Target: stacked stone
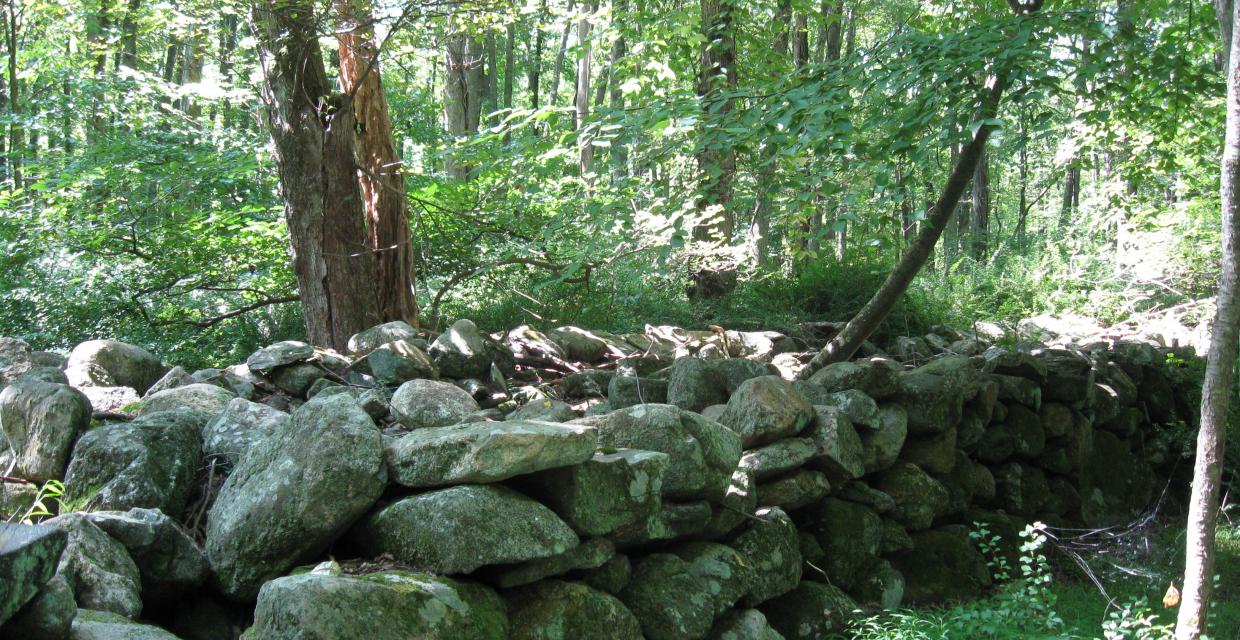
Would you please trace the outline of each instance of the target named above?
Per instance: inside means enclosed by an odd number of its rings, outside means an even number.
[[[42,482],[64,479],[66,512],[37,526],[4,525],[0,542],[0,636],[229,638],[247,627],[246,638],[356,637],[397,638],[819,638],[843,631],[858,611],[977,596],[991,583],[986,561],[968,537],[979,521],[1013,542],[1024,522],[1102,526],[1126,521],[1146,505],[1175,458],[1164,425],[1192,421],[1186,386],[1173,381],[1165,351],[1142,343],[1097,343],[1083,348],[985,347],[986,339],[943,329],[927,337],[896,340],[888,352],[826,367],[805,381],[791,382],[807,343],[771,332],[689,332],[664,326],[621,337],[564,326],[545,335],[525,326],[492,338],[461,320],[433,340],[404,323],[384,324],[352,337],[347,356],[289,341],[261,349],[237,367],[186,373],[133,346],[106,340],[81,346],[63,363],[39,364],[16,340],[1,343],[0,468],[19,480],[0,483],[0,516],[27,512]],[[542,388],[509,386],[522,362],[614,364],[567,375],[554,398]],[[103,410],[133,414],[133,420],[91,420],[95,389],[130,388],[141,400]]]

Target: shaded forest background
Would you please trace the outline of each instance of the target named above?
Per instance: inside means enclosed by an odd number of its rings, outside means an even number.
[[[1218,23],[1210,5],[1168,1],[1049,2],[1037,20],[1020,27],[1001,1],[612,0],[613,2],[377,2],[371,7],[396,151],[403,168],[419,304],[424,323],[469,316],[485,328],[569,323],[626,331],[648,323],[773,329],[806,318],[846,320],[870,297],[926,216],[961,146],[979,126],[999,127],[939,247],[884,330],[904,335],[940,321],[1010,320],[1046,312],[1079,312],[1109,323],[1141,318],[1192,328],[1209,318],[1218,266],[1218,169],[1225,88]],[[144,344],[186,366],[236,361],[263,344],[304,334],[272,151],[259,94],[263,79],[247,3],[3,0],[3,165],[0,169],[0,334],[24,338],[37,348],[63,348],[97,336]],[[996,120],[976,120],[983,84],[996,64],[1015,73]],[[330,78],[337,81],[337,24],[329,3],[318,3],[317,24]],[[691,276],[704,271],[725,275],[705,292]],[[732,59],[720,59],[708,43],[725,41]]]

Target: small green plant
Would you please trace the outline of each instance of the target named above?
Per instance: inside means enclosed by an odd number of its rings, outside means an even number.
[[[1150,607],[1145,597],[1131,599],[1110,611],[1102,626],[1104,639],[1109,640],[1161,640],[1173,637],[1174,624],[1158,624],[1158,617]]]
[[[30,505],[24,512],[20,511],[14,512],[8,519],[8,523],[19,522],[25,524],[33,524],[45,518],[54,516],[58,511],[63,511],[60,500],[64,493],[64,484],[58,480],[49,480],[42,485]],[[50,507],[51,502],[58,506],[56,513]]]

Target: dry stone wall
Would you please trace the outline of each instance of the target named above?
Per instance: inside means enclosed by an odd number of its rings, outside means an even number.
[[[61,360],[5,338],[0,363],[0,508],[11,521],[22,518],[44,481],[63,480],[65,513],[36,525],[5,524],[0,534],[0,636],[30,638],[142,637],[147,638],[485,638],[812,639],[843,631],[858,612],[981,596],[992,584],[986,561],[968,537],[976,522],[1012,540],[1026,521],[1098,528],[1128,521],[1148,506],[1178,468],[1183,424],[1193,424],[1193,381],[1183,375],[1183,354],[1143,342],[1057,340],[997,347],[994,336],[942,328],[926,336],[904,337],[794,382],[813,350],[838,327],[819,322],[790,332],[691,332],[668,326],[620,337],[566,326],[544,335],[528,326],[490,337],[464,319],[436,336],[393,322],[355,336],[346,355],[285,341],[257,351],[243,365],[188,373],[135,346],[113,341],[87,342]]]

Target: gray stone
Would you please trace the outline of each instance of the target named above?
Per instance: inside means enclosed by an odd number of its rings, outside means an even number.
[[[453,324],[430,345],[429,356],[443,377],[458,379],[474,377],[478,378],[485,377],[497,355],[494,351],[500,345],[490,345],[474,323],[467,319],[460,319]],[[509,350],[508,357],[513,357]]]
[[[291,419],[246,454],[226,481],[208,515],[206,550],[220,590],[232,598],[253,598],[262,584],[318,553],[374,504],[386,485],[386,466],[383,459],[381,435],[369,417],[347,396],[336,396],[311,400],[294,412]]]
[[[353,364],[353,370],[369,375],[384,386],[396,386],[413,379],[426,378],[434,379],[438,377],[438,371],[428,356],[407,340],[397,340],[382,345],[372,350]]]
[[[1034,459],[1042,453],[1046,443],[1046,435],[1043,429],[1039,415],[1029,408],[1019,405],[1010,406],[1006,422],[1013,430],[1015,441],[1014,455],[1027,460]]]
[[[940,474],[950,474],[955,467],[956,461],[957,428],[953,427],[943,432],[936,434],[912,437],[907,440],[900,455],[901,460],[912,463],[931,473]]]
[[[888,469],[896,462],[907,438],[907,412],[901,405],[892,403],[880,405],[879,412],[879,429],[859,432],[862,445],[863,468],[866,473],[874,473]]]
[[[582,542],[577,546],[558,555],[533,560],[513,566],[501,568],[490,573],[486,581],[498,588],[507,589],[532,584],[546,578],[557,576],[576,570],[598,569],[615,555],[615,548],[612,542],[604,538],[596,538]]]
[[[564,360],[567,356],[562,349],[545,334],[526,325],[521,325],[509,331],[505,336],[503,340],[504,345],[511,349],[516,357],[521,360],[548,361]]]
[[[1038,383],[1023,377],[1010,376],[998,374],[994,374],[989,378],[998,384],[997,400],[1002,402],[1023,405],[1037,411],[1040,407],[1042,400],[1042,390]]]
[[[589,331],[573,326],[564,326],[550,331],[546,334],[571,360],[588,363],[593,363],[599,361],[610,351],[608,343],[599,336]]]
[[[801,469],[786,477],[757,485],[757,503],[761,506],[776,506],[786,510],[795,510],[817,502],[830,493],[831,485],[826,475],[820,472],[806,469]]]
[[[621,449],[611,453],[595,453],[591,459],[577,465],[548,470],[523,479],[526,492],[548,506],[579,534],[589,536],[604,535],[622,526],[644,521],[659,510],[664,477],[671,458],[665,453],[627,449]]]
[[[282,428],[290,419],[288,414],[265,405],[234,397],[225,407],[202,431],[202,449],[205,456],[216,456],[222,459],[228,468],[235,466],[246,452],[250,451],[256,444]]]
[[[604,397],[615,372],[593,369],[588,369],[583,371],[571,373],[564,377],[561,385],[565,396],[569,398],[587,398]]]
[[[801,467],[818,454],[818,447],[813,439],[802,437],[784,439],[757,449],[744,452],[739,466],[752,472],[756,480],[761,481],[784,475]]]
[[[911,537],[905,528],[894,520],[882,519],[882,533],[880,549],[881,554],[885,556],[901,551],[912,549],[914,545]]]
[[[279,367],[269,374],[273,383],[281,390],[295,398],[306,398],[310,389],[328,374],[319,365],[308,363],[297,363],[291,365]]]
[[[563,401],[552,399],[541,399],[531,401],[519,408],[508,416],[508,420],[534,420],[552,422],[567,422],[577,417],[576,411],[569,405]]]
[[[372,327],[351,336],[347,343],[347,349],[351,355],[360,356],[367,354],[383,345],[398,341],[403,341],[418,338],[417,330],[406,322],[397,320],[389,322]]]
[[[11,524],[0,521],[0,574],[5,577],[0,582],[0,625],[11,618],[20,609],[34,598],[55,573],[59,559],[68,542],[68,537],[65,531],[55,527]]]
[[[495,482],[543,470],[580,464],[590,459],[596,447],[597,437],[594,428],[581,425],[538,422],[508,421],[504,422],[479,422],[443,427],[418,429],[400,438],[385,448],[390,478],[401,485],[416,488],[434,487],[454,484]]]
[[[819,504],[803,510],[797,514],[801,529],[815,536],[825,555],[825,570],[832,584],[850,591],[861,579],[863,570],[879,555],[882,539],[881,519],[874,511],[861,504],[833,498],[828,498]]]
[[[746,380],[779,373],[774,367],[746,359],[727,359],[707,361],[698,358],[684,357],[675,360],[669,373],[667,403],[692,411],[699,411],[712,404],[727,404],[730,395]]]
[[[815,418],[804,434],[815,443],[816,455],[810,462],[810,466],[823,472],[834,485],[840,485],[849,480],[861,477],[865,473],[862,442],[857,432],[842,412],[832,407],[814,406]]]
[[[22,381],[27,380],[68,385],[68,379],[61,368],[45,366],[35,366],[18,376],[14,381]]]
[[[313,347],[305,342],[295,341],[282,341],[258,350],[247,358],[246,365],[250,370],[266,375],[279,368],[310,360],[316,355]]]
[[[904,576],[892,566],[890,562],[884,559],[877,559],[863,572],[863,576],[853,592],[860,604],[875,606],[887,611],[894,611],[900,608],[903,601],[905,586]]]
[[[0,390],[13,381],[30,371],[33,366],[31,349],[24,340],[8,337],[0,337]]]
[[[800,433],[810,422],[814,416],[814,410],[811,406],[790,383],[776,376],[762,376],[747,380],[738,387],[729,400],[720,422],[740,435],[743,446],[750,447],[765,444]]]
[[[160,391],[144,399],[138,409],[138,415],[144,415],[184,408],[213,417],[221,413],[236,396],[232,392],[215,385],[195,383]]]
[[[901,385],[903,389],[898,401],[907,408],[909,434],[932,434],[939,433],[958,424],[962,416],[964,393],[962,389],[955,385],[949,377],[926,373],[915,370],[902,375]]]
[[[732,607],[746,593],[751,572],[737,552],[725,546],[711,543],[695,543],[681,548],[676,554],[658,553],[650,555],[635,567],[631,582],[619,596],[640,621],[643,633],[648,640],[703,639],[713,626],[714,619]]]
[[[609,383],[607,392],[608,402],[613,409],[617,409],[644,403],[667,403],[668,381],[633,376],[615,375]]]
[[[177,410],[144,415],[131,422],[102,426],[89,430],[79,438],[65,476],[65,499],[72,504],[87,504],[96,509],[125,510],[136,507],[156,508],[175,518],[181,516],[190,497],[201,458],[201,430],[204,422],[203,415],[187,410]]]
[[[857,616],[858,606],[849,596],[835,586],[808,580],[801,582],[796,589],[772,601],[765,603],[761,608],[771,625],[788,640],[819,640],[844,631],[851,620]]]
[[[396,419],[410,429],[417,429],[447,426],[458,422],[472,413],[480,410],[479,405],[469,393],[450,383],[430,380],[419,379],[406,382],[400,386],[394,394],[391,401],[391,410]]]
[[[157,626],[139,623],[118,614],[82,608],[78,609],[73,619],[69,639],[74,640],[178,640],[176,636]]]
[[[836,497],[866,506],[880,514],[885,514],[893,511],[896,507],[894,500],[888,494],[873,488],[861,481],[850,481],[843,486]]]
[[[36,500],[40,498],[40,485],[28,482],[0,482],[0,522],[18,522],[24,520],[24,515],[29,511]],[[8,465],[0,456],[0,470],[7,469]],[[4,441],[0,438],[0,449]]]
[[[703,498],[719,502],[725,494],[741,456],[740,438],[726,426],[670,405],[644,404],[615,411],[600,417],[589,419],[587,423],[598,427],[598,443],[601,447],[638,449],[663,452],[670,456],[670,465],[663,481],[663,495],[676,499]]]
[[[783,636],[772,628],[764,615],[756,609],[738,609],[727,612],[719,618],[707,636],[708,640],[784,640]]]
[[[149,397],[159,392],[189,384],[194,381],[190,374],[182,367],[178,365],[171,368],[145,392],[144,397]]]
[[[876,488],[890,495],[895,502],[896,508],[891,514],[893,518],[908,529],[915,531],[929,528],[935,519],[946,512],[950,505],[950,497],[945,487],[914,464],[898,463],[880,476]]]
[[[65,368],[70,384],[76,387],[94,386],[111,387],[133,387],[140,396],[164,375],[165,368],[156,356],[137,346],[113,340],[95,340],[78,344],[70,354]]]
[[[109,536],[80,513],[71,513],[46,520],[47,525],[63,529],[68,535],[68,542],[56,571],[66,581],[73,592],[78,606],[117,614],[134,619],[142,612],[140,572],[123,545]]]
[[[193,590],[206,580],[209,567],[202,551],[183,527],[159,511],[151,509],[132,509],[126,512],[97,512],[86,514],[86,518],[123,546],[135,564],[141,577],[143,601],[150,603],[167,602]]]
[[[694,502],[682,503],[663,502],[657,511],[644,520],[620,527],[609,534],[609,538],[619,548],[627,548],[651,543],[702,537],[705,531],[711,524],[713,516],[711,504],[704,500]]]
[[[978,459],[989,464],[998,464],[1010,458],[1016,450],[1017,438],[1015,430],[1012,426],[1005,424],[996,424],[990,426],[982,436],[977,446],[975,454]]]
[[[863,361],[850,361],[830,364],[816,372],[809,378],[809,382],[816,384],[828,392],[839,392],[851,389],[859,390],[877,401],[886,400],[896,395],[900,389],[900,382],[894,370],[880,364]]]
[[[377,511],[354,530],[359,544],[370,556],[388,553],[401,562],[420,569],[447,574],[471,573],[482,566],[523,562],[564,553],[578,544],[578,539],[571,529],[548,508],[508,488],[494,485],[466,485],[437,490],[401,499]]]
[[[916,605],[933,604],[951,600],[965,600],[978,598],[991,583],[990,573],[985,560],[966,537],[945,529],[938,529],[912,534],[913,549],[890,555],[891,564],[905,577],[905,602]]]
[[[78,391],[66,385],[29,381],[20,381],[0,391],[0,427],[4,437],[16,455],[16,464],[11,471],[11,475],[37,483],[62,479],[74,445],[80,434],[90,426],[91,407],[86,397]],[[0,469],[0,475],[8,470]]]
[[[1050,489],[1045,476],[1041,469],[1019,462],[1009,462],[998,468],[994,474],[995,490],[995,501],[1009,513],[1016,514],[1031,518],[1039,513],[1050,497]]]
[[[73,592],[66,580],[59,576],[55,576],[46,583],[34,598],[6,623],[0,623],[4,632],[10,637],[26,640],[63,640],[68,638],[73,620],[78,611]]]
[[[141,402],[140,396],[136,390],[131,387],[118,386],[114,387],[92,386],[75,387],[85,395],[94,411],[101,412],[114,412],[121,413],[132,412]]]
[[[507,602],[511,625],[509,639],[514,640],[642,640],[641,628],[636,616],[615,597],[582,584],[557,580],[549,580],[510,595]]]
[[[406,640],[413,638],[432,640],[502,640],[507,637],[508,627],[504,604],[494,592],[480,585],[421,573],[388,571],[357,576],[329,575],[315,572],[279,578],[263,585],[255,610],[254,625],[247,635],[264,640],[285,640],[319,638],[357,638],[362,630],[369,640]]]
[[[735,549],[751,572],[750,585],[739,603],[744,606],[755,606],[795,589],[802,576],[802,557],[800,552],[797,528],[787,514],[777,507],[759,510],[740,532],[729,539],[726,545]]]

